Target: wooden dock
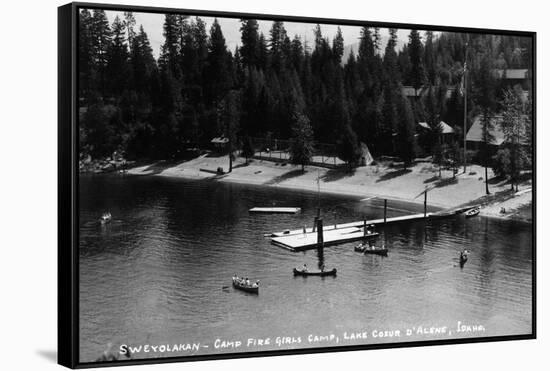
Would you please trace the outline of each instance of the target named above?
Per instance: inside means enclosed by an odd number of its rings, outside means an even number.
[[[374,232],[365,235],[362,228],[351,227],[351,228],[330,229],[330,230],[323,229],[324,247],[345,243],[368,239],[372,239],[378,237],[380,233]],[[283,237],[275,237],[271,239],[272,244],[286,249],[292,251],[300,251],[317,248],[318,246],[318,239],[317,232],[302,233],[300,234],[290,235],[286,235]]]
[[[270,213],[289,214],[295,214],[301,211],[301,208],[297,207],[255,207],[249,210],[250,213]]]
[[[373,232],[365,234],[363,226],[390,224],[419,221],[426,219],[442,218],[457,215],[454,212],[450,213],[424,213],[387,218],[384,222],[384,218],[364,221],[365,220],[341,224],[324,226],[323,230],[324,246],[328,246],[346,243],[360,240],[368,238],[374,238],[380,234]],[[299,251],[317,248],[318,233],[311,227],[274,233],[270,235],[272,244],[293,251]]]

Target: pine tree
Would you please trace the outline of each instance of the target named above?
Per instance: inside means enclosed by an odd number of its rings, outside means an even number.
[[[138,92],[150,94],[152,93],[151,88],[151,81],[154,71],[157,68],[150,42],[146,33],[142,25],[140,25],[139,32],[135,35],[133,43],[134,46],[131,53],[131,59],[133,70],[135,88]]]
[[[240,92],[231,89],[223,99],[220,105],[221,111],[220,113],[221,117],[221,122],[223,129],[223,133],[226,138],[228,138],[228,143],[227,143],[229,159],[229,168],[228,172],[232,172],[233,167],[234,153],[233,155],[237,140],[237,134],[239,130],[239,124],[241,112],[240,111]]]
[[[378,54],[381,49],[381,45],[382,39],[380,33],[380,29],[379,27],[375,27],[374,30],[373,41],[376,53]]]
[[[259,67],[265,71],[269,67],[270,63],[270,61],[267,42],[265,37],[263,33],[260,33],[260,35],[258,43],[258,63]]]
[[[181,35],[181,23],[178,15],[170,14],[165,14],[165,21],[163,25],[163,33],[165,40],[164,44],[161,47],[161,53],[159,59],[160,68],[165,72],[169,72],[177,81],[181,76],[181,71],[179,63],[179,58]]]
[[[410,33],[409,38],[409,42],[408,47],[411,66],[411,74],[410,78],[411,84],[415,90],[415,95],[419,94],[417,91],[422,87],[425,81],[425,74],[423,58],[423,48],[420,34],[417,30],[413,29]]]
[[[270,44],[271,66],[275,71],[280,72],[285,68],[285,42],[287,42],[288,38],[283,22],[279,21],[274,21],[270,30]]]
[[[259,66],[259,35],[258,31],[259,27],[257,20],[251,19],[242,19],[240,28],[241,34],[241,46],[239,50],[242,59],[243,67]]]
[[[310,162],[313,155],[313,131],[309,119],[303,113],[295,112],[294,121],[292,129],[293,134],[290,149],[290,159],[293,164],[301,165],[302,171],[303,173],[305,170],[305,166]]]
[[[370,28],[366,27],[362,27],[360,34],[360,40],[358,54],[358,63],[360,76],[363,83],[366,89],[370,89],[373,84],[373,78],[372,76],[375,72],[372,67],[373,67],[373,61],[375,53],[375,47],[373,42],[371,33]]]
[[[196,16],[194,24],[192,29],[196,52],[197,52],[198,60],[201,66],[205,63],[208,53],[208,37],[206,29],[206,23],[200,18]]]
[[[518,96],[518,93],[509,89],[505,91],[502,105],[504,109],[500,126],[504,135],[504,146],[509,154],[509,165],[506,170],[506,175],[509,176],[512,189],[515,187],[517,192],[521,171],[524,167],[529,164],[529,156],[525,147],[525,143],[528,143],[529,131],[529,117],[526,113],[523,104]]]
[[[357,165],[361,157],[361,148],[356,134],[353,130],[349,124],[346,124],[341,131],[340,137],[337,142],[338,156],[348,164],[349,171],[352,171],[353,166]]]
[[[432,85],[436,85],[436,66],[434,50],[433,41],[434,36],[432,31],[426,31],[425,35],[426,39],[424,50],[424,58],[425,66],[428,82]]]
[[[474,92],[476,103],[480,108],[481,112],[482,140],[481,156],[483,160],[483,165],[485,169],[485,186],[486,194],[490,194],[488,182],[488,170],[490,159],[490,146],[494,141],[493,129],[494,131],[493,117],[496,106],[496,79],[494,75],[492,59],[488,51],[487,51],[480,56],[479,67],[475,72],[475,79]]]
[[[249,163],[249,159],[254,156],[254,151],[251,138],[247,135],[244,139],[241,155],[245,157],[245,160],[247,164]]]
[[[335,61],[336,64],[340,65],[342,61],[342,57],[344,53],[344,41],[340,27],[337,28],[337,33],[333,40],[332,47],[332,53],[334,57]]]
[[[126,42],[126,28],[124,22],[116,15],[112,27],[112,40],[107,51],[106,59],[107,59],[106,73],[108,90],[111,95],[116,96],[120,96],[124,90],[128,88],[129,73],[130,71],[128,46]]]
[[[132,51],[134,39],[136,35],[135,29],[134,28],[136,24],[136,20],[134,15],[133,12],[129,11],[125,11],[124,14],[124,25],[127,31],[126,39],[128,40],[128,44],[130,52]]]
[[[416,152],[416,148],[414,128],[414,119],[409,101],[405,96],[401,96],[398,102],[398,107],[397,107],[399,118],[397,130],[397,149],[399,156],[403,162],[404,169],[407,169],[415,157]]]
[[[79,31],[78,33],[79,37],[78,49],[79,66],[79,97],[88,99],[94,86],[95,71],[94,56],[93,52],[92,15],[87,9],[81,9],[79,17]]]
[[[208,41],[208,46],[207,65],[205,69],[205,87],[206,103],[210,105],[220,101],[228,92],[231,86],[231,70],[230,62],[231,54],[228,52],[225,39],[217,19],[215,19],[210,30],[210,37]]]
[[[94,9],[90,27],[92,43],[91,41],[93,63],[98,75],[97,76],[98,83],[97,85],[99,93],[104,97],[106,92],[106,77],[108,60],[107,59],[108,50],[111,43],[112,35],[110,27],[104,10]]]
[[[390,85],[394,85],[400,78],[397,61],[397,55],[395,50],[397,43],[397,29],[389,29],[390,37],[386,46],[383,60],[386,78]]]
[[[301,39],[298,35],[295,35],[291,43],[291,59],[290,61],[293,68],[299,73],[301,73],[303,69],[304,59],[304,50]]]

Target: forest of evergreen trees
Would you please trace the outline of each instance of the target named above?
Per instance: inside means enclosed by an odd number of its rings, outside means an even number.
[[[331,41],[323,35],[317,24],[311,46],[299,37],[287,34],[283,21],[274,21],[268,35],[261,34],[257,20],[245,19],[240,21],[241,41],[235,50],[229,51],[220,24],[215,20],[209,29],[200,17],[166,14],[163,28],[164,40],[158,61],[154,57],[148,36],[129,11],[110,24],[104,11],[83,9],[80,14],[79,31],[79,55],[80,144],[81,154],[95,158],[109,156],[115,151],[124,152],[128,158],[170,159],[184,156],[186,149],[206,146],[214,136],[226,135],[234,149],[246,147],[246,137],[270,137],[286,139],[305,133],[317,142],[334,144],[343,160],[352,162],[357,158],[360,142],[366,143],[374,156],[389,155],[397,156],[407,163],[423,151],[415,135],[417,121],[427,122],[436,132],[441,119],[454,127],[461,137],[464,114],[464,99],[461,92],[466,50],[468,50],[468,118],[470,123],[477,114],[492,115],[501,111],[504,94],[502,84],[492,72],[496,69],[531,67],[531,39],[523,37],[482,34],[438,33],[410,30],[408,43],[397,51],[397,29],[389,29],[389,41],[383,46],[380,28],[362,27],[358,51],[343,61],[345,42],[340,29]],[[405,85],[426,92],[418,97],[406,97],[401,88]]]

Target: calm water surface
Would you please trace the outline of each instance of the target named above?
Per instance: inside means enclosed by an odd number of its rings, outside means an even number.
[[[385,233],[390,252],[389,257],[367,256],[353,252],[353,243],[325,248],[323,254],[316,250],[295,253],[273,246],[262,234],[312,224],[318,201],[315,193],[204,181],[192,181],[159,177],[124,177],[108,176],[80,176],[80,342],[82,362],[95,361],[109,344],[148,345],[201,343],[199,351],[134,353],[135,358],[167,357],[200,354],[441,339],[461,337],[527,334],[531,332],[532,256],[531,225],[479,217],[470,219],[458,218],[391,226]],[[382,217],[383,212],[381,200],[361,201],[357,198],[320,195],[325,224]],[[337,278],[293,277],[291,268],[305,264],[315,268],[320,261],[339,270]],[[261,280],[260,295],[253,295],[230,288],[233,273]],[[295,215],[255,215],[247,213],[250,207],[274,205],[302,207],[303,213]],[[390,202],[389,216],[422,211],[417,205]],[[419,334],[418,326],[451,328],[451,334]],[[240,348],[215,349],[215,339],[244,342]],[[482,332],[456,332],[457,321],[483,327]],[[458,253],[463,247],[472,251],[463,270],[456,266]],[[270,345],[246,347],[247,338],[270,338]],[[401,337],[372,337],[375,330],[401,331]],[[113,215],[112,223],[103,226],[98,223],[98,217],[108,209]],[[339,339],[309,343],[309,335],[328,336],[332,334]],[[344,333],[367,332],[367,339],[345,340]],[[291,338],[293,343],[280,346],[274,342],[278,336]],[[412,337],[404,336],[405,329],[414,329]]]

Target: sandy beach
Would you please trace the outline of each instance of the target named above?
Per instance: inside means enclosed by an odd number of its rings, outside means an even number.
[[[189,161],[173,162],[162,161],[144,164],[130,168],[127,173],[133,175],[143,175],[177,177],[192,179],[213,179],[224,182],[231,182],[316,191],[318,177],[320,192],[351,195],[361,197],[376,197],[422,204],[424,200],[423,192],[428,189],[428,205],[444,209],[468,205],[482,205],[482,215],[495,217],[531,220],[532,185],[530,180],[521,184],[517,192],[510,190],[510,185],[506,181],[494,179],[491,169],[489,169],[489,187],[491,195],[485,196],[484,168],[477,165],[468,166],[465,174],[461,168],[454,179],[451,171],[443,169],[440,179],[438,169],[430,162],[418,162],[407,170],[389,163],[360,167],[351,172],[346,169],[330,169],[307,165],[304,173],[299,166],[254,159],[247,164],[244,158],[238,157],[233,163],[233,172],[227,173],[229,162],[227,156],[217,156],[203,155]],[[224,169],[225,174],[221,175],[215,174],[219,166]]]

